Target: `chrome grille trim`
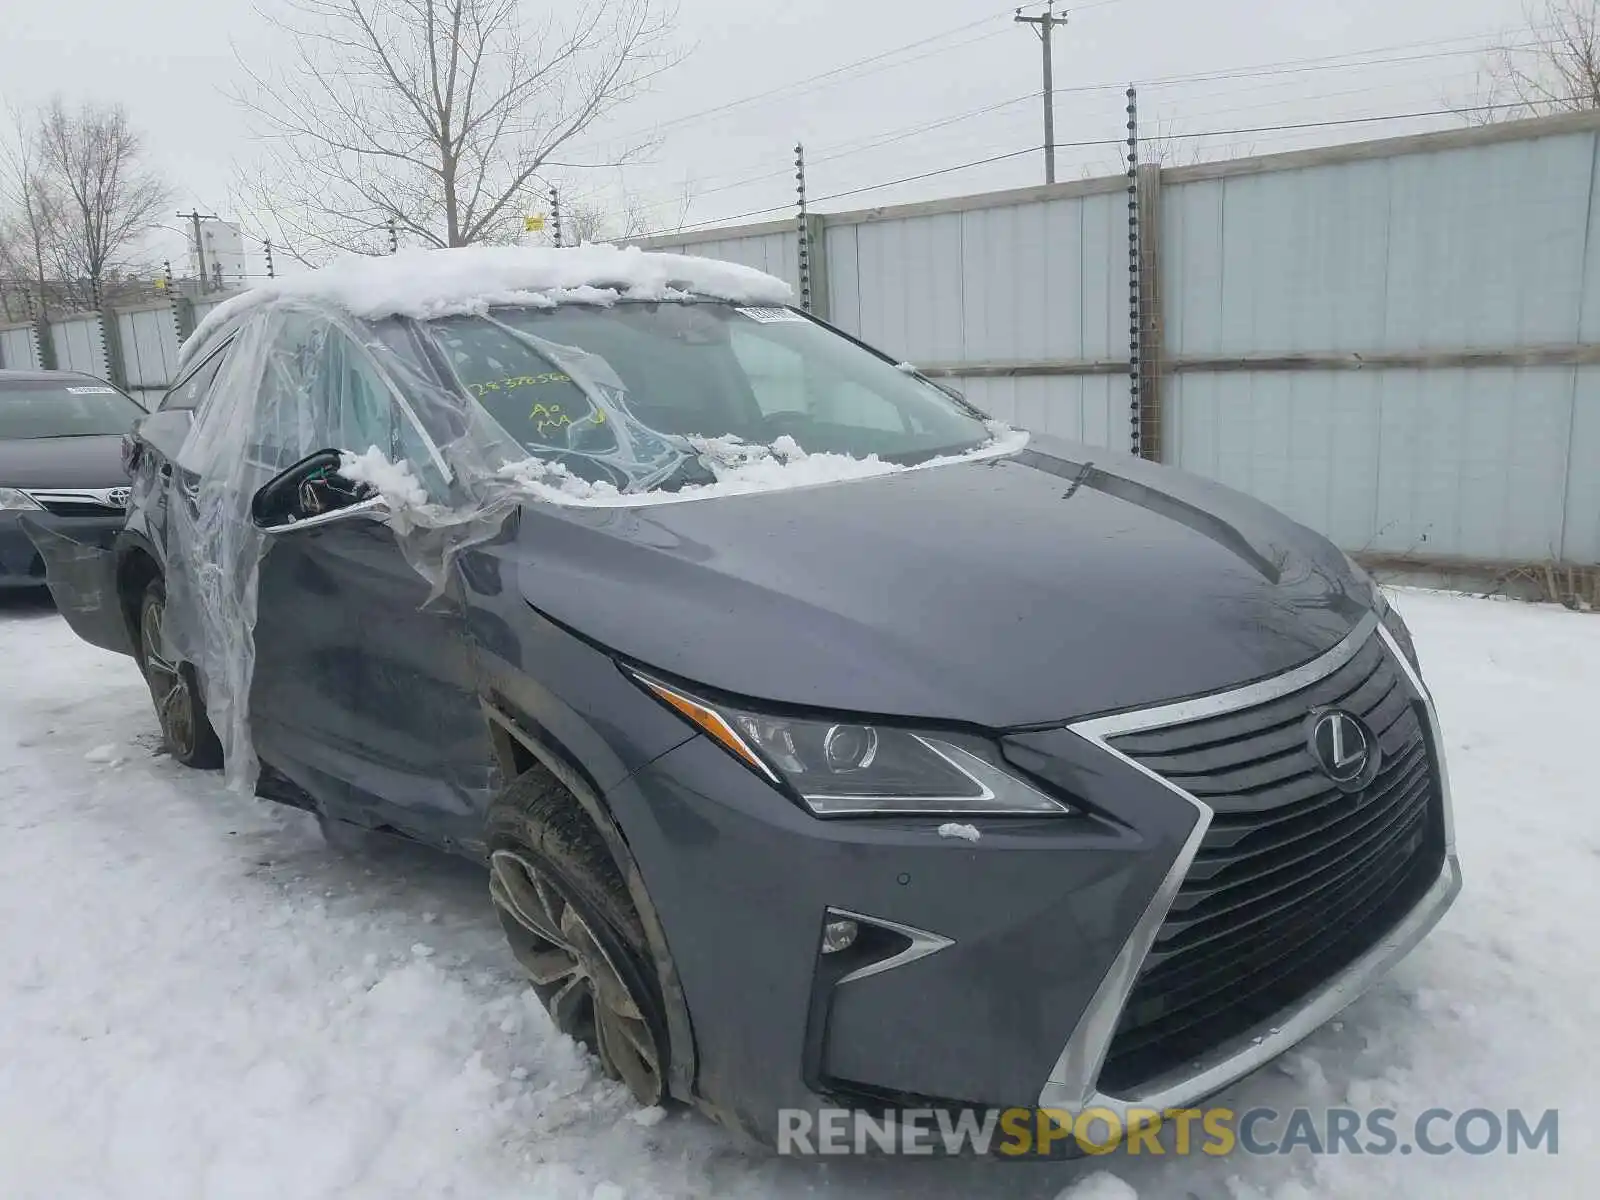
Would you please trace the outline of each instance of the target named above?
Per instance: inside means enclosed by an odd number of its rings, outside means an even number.
[[[1131,1109],[1184,1107],[1211,1094],[1290,1048],[1348,1005],[1420,941],[1449,907],[1460,890],[1460,869],[1454,850],[1451,798],[1442,749],[1443,744],[1432,697],[1375,613],[1369,613],[1340,643],[1318,658],[1280,675],[1238,688],[1161,706],[1089,719],[1068,728],[1181,798],[1196,810],[1196,821],[1172,865],[1078,1021],[1039,1095],[1039,1106],[1079,1111],[1099,1105],[1126,1115]],[[1099,1076],[1124,1007],[1152,945],[1198,853],[1213,816],[1211,806],[1109,745],[1109,738],[1249,708],[1309,686],[1335,672],[1357,654],[1376,632],[1424,705],[1443,809],[1445,856],[1440,875],[1423,898],[1393,930],[1347,968],[1276,1018],[1218,1047],[1202,1061],[1142,1086],[1137,1097],[1112,1097],[1098,1091]]]

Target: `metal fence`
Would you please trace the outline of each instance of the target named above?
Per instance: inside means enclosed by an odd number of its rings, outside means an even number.
[[[1544,572],[1580,565],[1591,590],[1600,583],[1600,380],[1600,113],[1588,113],[1179,168],[1140,167],[1135,197],[1125,176],[818,216],[805,221],[813,310],[837,325],[957,385],[992,415],[1047,433],[1137,453],[1211,476],[1264,499],[1374,561],[1434,571]],[[148,397],[171,383],[179,339],[218,297],[174,297],[169,303],[67,317],[47,327],[0,326],[0,366],[60,365],[104,375]],[[786,221],[650,239],[644,244],[743,262],[801,284],[797,223]],[[1140,364],[1137,410],[1129,360]]]
[[[210,309],[229,297],[221,293],[193,299],[176,293],[170,299],[154,302],[136,300],[126,306],[110,306],[101,311],[67,314],[45,321],[0,325],[0,369],[57,370],[81,372],[113,382],[150,408],[175,381],[181,341]]]
[[[974,402],[1007,421],[1191,468],[1262,498],[1372,560],[1414,569],[1508,573],[1600,561],[1600,261],[1599,114],[1590,113],[1170,169],[1140,167],[1136,207],[1122,177],[812,217],[814,311],[889,352],[956,380]],[[645,245],[744,261],[797,281],[793,223],[652,238]],[[1131,421],[1130,352],[1141,364],[1141,421]],[[1136,255],[1138,307],[1130,305],[1129,254]]]

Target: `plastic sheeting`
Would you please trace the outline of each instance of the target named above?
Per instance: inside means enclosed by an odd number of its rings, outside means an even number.
[[[523,372],[541,362],[584,397],[518,441],[496,421],[455,373],[446,339],[404,320],[361,320],[319,296],[279,295],[241,308],[224,364],[177,457],[182,494],[170,497],[166,638],[168,655],[199,667],[209,715],[224,750],[228,787],[251,791],[258,773],[249,715],[260,565],[269,537],[251,519],[257,490],[282,471],[320,450],[343,450],[342,475],[373,484],[389,503],[389,522],[403,555],[440,595],[456,553],[497,534],[512,507],[536,498],[566,503],[648,502],[654,489],[679,488],[678,498],[913,469],[839,454],[809,456],[787,437],[768,446],[664,434],[639,419],[624,381],[603,357],[531,333],[513,313],[477,315],[473,326],[504,343],[496,362]],[[995,435],[977,454],[1009,453],[1026,439],[961,416],[979,440]],[[663,305],[662,320],[692,333],[695,305]]]
[[[458,551],[497,534],[507,514],[541,479],[578,480],[562,459],[598,469],[610,489],[649,490],[699,459],[688,439],[658,434],[629,411],[626,388],[603,358],[529,334],[491,316],[479,318],[571,377],[593,407],[579,422],[551,428],[548,444],[517,442],[493,420],[458,379],[442,380],[428,368],[414,327],[399,322],[369,324],[316,299],[285,297],[254,305],[241,321],[221,370],[178,455],[185,496],[172,498],[165,637],[168,654],[198,666],[210,719],[223,747],[227,786],[252,791],[258,772],[249,715],[260,563],[269,537],[252,520],[252,502],[258,490],[282,471],[320,450],[344,450],[343,474],[375,484],[390,504],[388,520],[404,556],[439,596]],[[606,449],[573,450],[597,424],[608,427]],[[404,487],[394,487],[398,467],[409,479]]]
[[[315,302],[284,298],[258,308],[238,329],[214,387],[178,454],[185,496],[172,496],[167,614],[164,631],[170,652],[200,668],[209,716],[223,746],[228,787],[250,791],[259,772],[250,729],[249,698],[255,660],[254,634],[260,563],[268,538],[252,521],[251,505],[257,490],[283,470],[318,450],[375,451],[387,462],[404,464],[428,502],[395,505],[388,519],[409,562],[440,592],[456,550],[494,535],[515,499],[515,486],[497,479],[499,466],[528,456],[463,395],[427,376],[417,362],[377,336],[372,327]]]

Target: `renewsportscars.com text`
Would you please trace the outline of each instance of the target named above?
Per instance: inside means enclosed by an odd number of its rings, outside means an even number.
[[[779,1153],[801,1156],[867,1155],[1041,1157],[1113,1154],[1161,1156],[1290,1155],[1469,1155],[1559,1153],[1559,1110],[1431,1108],[1405,1118],[1394,1109],[1296,1108],[1285,1112],[1265,1107],[1242,1110],[1216,1107],[1168,1110],[1091,1108],[1078,1112],[1056,1109],[900,1109],[878,1112],[851,1109],[781,1110],[778,1140]]]

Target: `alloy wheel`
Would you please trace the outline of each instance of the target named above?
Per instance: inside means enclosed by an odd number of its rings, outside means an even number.
[[[656,1039],[637,994],[601,938],[547,872],[514,851],[500,850],[491,855],[490,897],[521,935],[511,938],[513,951],[536,987],[559,1028],[580,1040],[589,1040],[608,1073],[621,1080],[642,1104],[658,1104],[663,1094],[659,1052]]]

